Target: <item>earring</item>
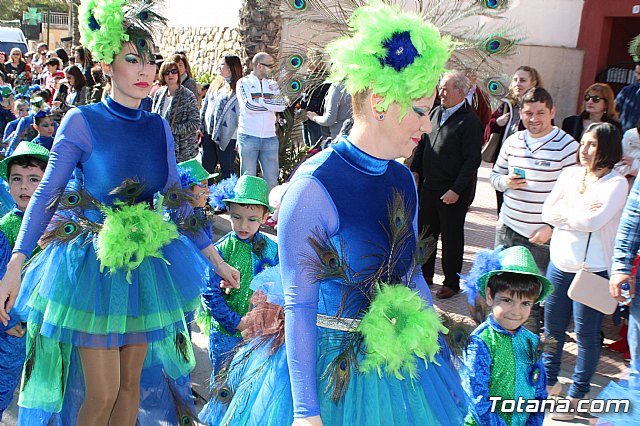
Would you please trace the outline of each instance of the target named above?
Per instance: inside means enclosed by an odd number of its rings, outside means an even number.
[[[378,120],[381,121],[384,119],[384,114],[380,114],[378,117]]]

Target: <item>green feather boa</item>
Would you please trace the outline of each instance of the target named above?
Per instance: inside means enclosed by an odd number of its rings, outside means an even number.
[[[435,354],[439,353],[440,347],[438,337],[441,331],[444,335],[449,331],[442,325],[436,312],[414,291],[402,285],[391,285],[381,284],[378,289],[377,293],[368,310],[359,324],[358,331],[363,335],[366,348],[366,356],[359,366],[360,370],[364,372],[376,370],[380,377],[384,371],[388,374],[392,374],[400,380],[404,379],[402,372],[406,372],[412,380],[417,377],[417,368],[416,357],[423,359],[427,366],[429,361],[433,362]]]
[[[175,224],[164,220],[162,214],[149,209],[147,205],[143,203],[131,205],[121,205],[114,209],[104,207],[105,221],[97,237],[97,256],[101,263],[101,273],[106,266],[112,273],[119,269],[127,269],[127,281],[131,284],[131,271],[137,268],[143,261],[147,257],[163,258],[161,249],[171,241],[179,236]]]

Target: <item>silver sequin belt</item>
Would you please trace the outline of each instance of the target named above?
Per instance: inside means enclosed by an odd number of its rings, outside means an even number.
[[[335,330],[347,332],[356,332],[360,323],[359,319],[346,318],[317,314],[317,315],[316,325],[320,327]]]

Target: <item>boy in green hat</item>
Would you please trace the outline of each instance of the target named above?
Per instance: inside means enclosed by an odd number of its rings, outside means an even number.
[[[23,142],[18,146],[13,154],[0,162],[0,176],[9,183],[9,192],[15,203],[15,208],[0,219],[0,244],[4,244],[9,246],[6,251],[10,254],[15,244],[25,211],[32,196],[42,179],[49,156],[49,151],[42,146],[29,142]],[[0,324],[0,417],[11,401],[15,389],[19,382],[26,354],[24,333],[26,329],[21,321],[26,321],[27,315],[25,311],[26,301],[31,294],[25,287],[18,297],[12,313],[12,320],[6,328]],[[7,256],[0,268],[4,271],[9,258]],[[41,249],[35,248],[34,254]]]
[[[532,255],[526,247],[515,246],[501,251],[484,251],[478,254],[466,283],[470,299],[474,301],[476,292],[485,299],[491,310],[490,316],[472,332],[465,355],[465,366],[463,376],[465,388],[470,398],[469,409],[464,425],[542,425],[544,411],[542,403],[548,396],[546,388],[547,380],[539,348],[541,338],[523,327],[529,316],[533,305],[542,301],[554,290],[550,281],[540,274]],[[523,407],[537,404],[538,409],[531,412],[510,409],[511,400],[517,401],[522,400]]]
[[[212,384],[225,356],[242,338],[240,333],[243,328],[242,320],[250,308],[249,300],[253,293],[250,286],[253,277],[267,268],[278,264],[278,248],[275,242],[259,232],[260,225],[264,223],[272,209],[268,203],[269,188],[266,180],[254,176],[244,175],[239,178],[235,187],[233,197],[222,200],[228,205],[232,228],[231,232],[220,239],[215,245],[221,256],[228,264],[240,271],[240,288],[230,290],[229,294],[222,295],[220,289],[221,279],[218,275],[209,284],[203,293],[202,300],[207,312],[214,320],[210,328],[209,354],[213,367],[211,379]]]

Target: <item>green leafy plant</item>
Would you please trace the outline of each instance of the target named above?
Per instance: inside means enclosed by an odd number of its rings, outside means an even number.
[[[206,72],[200,69],[197,65],[193,67],[193,71],[195,78],[196,82],[202,85],[206,84],[210,84],[214,81],[217,76],[217,74],[209,72]]]

